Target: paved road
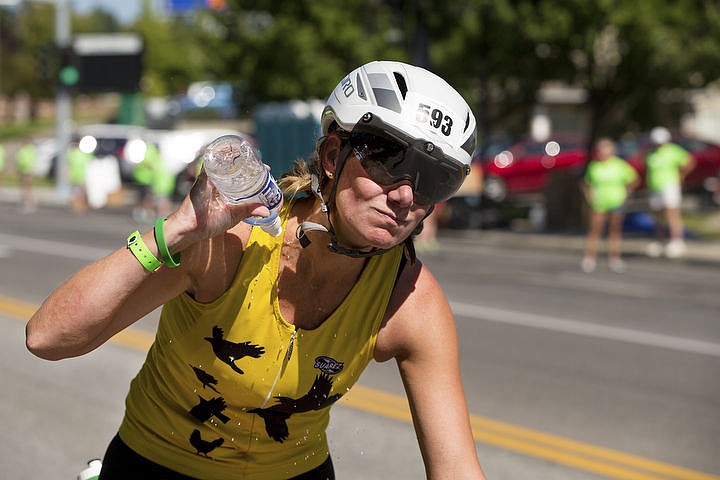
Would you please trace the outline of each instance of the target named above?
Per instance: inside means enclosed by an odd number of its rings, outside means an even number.
[[[561,479],[584,480],[604,478],[659,479],[677,478],[720,479],[720,410],[720,295],[720,264],[700,257],[674,263],[629,255],[629,273],[619,276],[602,269],[592,276],[578,272],[577,238],[516,236],[495,232],[444,232],[443,250],[424,257],[448,293],[457,317],[462,353],[462,366],[479,454],[490,479]],[[12,208],[0,208],[0,374],[7,388],[0,412],[3,430],[0,464],[6,478],[73,478],[86,459],[100,455],[121,417],[126,386],[140,365],[156,316],[152,313],[129,334],[81,358],[52,363],[36,359],[23,350],[23,322],[45,295],[71,272],[123,243],[126,234],[138,226],[122,212],[96,213],[80,219],[56,208],[42,208],[32,216],[17,215]],[[391,363],[372,366],[362,378],[356,392],[335,408],[330,434],[339,479],[377,478],[416,479],[424,476],[397,371]]]

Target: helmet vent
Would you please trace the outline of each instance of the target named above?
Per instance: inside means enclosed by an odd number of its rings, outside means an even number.
[[[358,96],[364,100],[367,100],[367,98],[363,84],[360,74],[358,74],[356,78]]]
[[[406,99],[406,95],[408,90],[407,85],[407,84],[404,77],[398,72],[394,72],[394,76],[403,99]]]

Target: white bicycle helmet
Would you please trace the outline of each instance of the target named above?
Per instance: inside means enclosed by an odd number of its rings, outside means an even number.
[[[350,140],[336,167],[336,177],[341,174],[345,161],[351,149],[361,156],[366,150],[369,155],[377,154],[389,184],[401,180],[408,180],[412,183],[416,201],[423,204],[432,205],[448,199],[458,190],[469,173],[472,154],[476,145],[476,120],[468,104],[457,91],[441,78],[425,69],[396,61],[375,61],[356,68],[340,82],[328,98],[321,117],[321,129],[323,137],[337,130],[349,134]],[[390,155],[363,143],[363,135],[369,135],[396,148]],[[348,255],[367,256],[364,252],[355,252],[338,246],[331,226],[329,232],[332,238],[331,250]],[[302,230],[327,230],[320,225],[305,223]],[[323,204],[323,210],[329,211],[319,191],[319,181],[315,179],[314,189]],[[326,204],[332,204],[335,191],[333,187]],[[375,249],[371,254],[383,253]]]
[[[321,123],[323,136],[327,134],[333,122],[346,131],[350,131],[369,113],[382,119],[383,123],[407,137],[431,142],[442,150],[445,155],[465,165],[470,165],[476,142],[476,120],[469,106],[460,94],[444,80],[428,70],[404,63],[392,61],[375,61],[355,69],[340,82],[329,97],[323,111]]]

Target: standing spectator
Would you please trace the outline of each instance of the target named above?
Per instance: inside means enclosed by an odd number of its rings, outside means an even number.
[[[173,206],[172,197],[175,190],[176,179],[173,173],[168,167],[163,159],[159,154],[152,171],[152,179],[150,187],[153,201],[154,201],[154,216],[166,216],[170,214]],[[159,152],[158,147],[153,145],[155,151]]]
[[[69,172],[68,179],[72,189],[71,196],[71,206],[73,213],[82,214],[86,213],[88,206],[86,183],[87,179],[87,169],[90,162],[93,158],[92,154],[84,152],[79,146],[78,142],[74,142],[68,151],[68,162]]]
[[[664,248],[665,254],[668,258],[676,258],[685,254],[684,229],[681,211],[681,191],[682,179],[695,167],[695,160],[687,151],[678,145],[671,142],[671,134],[665,127],[656,127],[651,131],[650,136],[653,147],[646,156],[647,174],[647,184],[649,192],[649,206],[656,218],[656,236],[658,241],[653,242],[647,246],[647,255],[656,257],[662,254],[665,237],[665,221],[669,228],[670,240]]]
[[[615,144],[610,138],[600,138],[595,144],[595,159],[590,162],[584,178],[583,190],[587,201],[590,207],[590,220],[581,268],[584,272],[589,273],[595,270],[599,241],[606,223],[608,226],[608,264],[611,270],[617,273],[622,273],[626,268],[621,256],[623,210],[629,192],[639,184],[639,178],[634,168],[622,159],[616,156]]]
[[[441,203],[434,206],[434,207],[430,214],[423,220],[422,228],[415,238],[415,249],[419,252],[430,252],[437,251],[439,248],[437,237],[438,223],[438,216],[445,203]]]
[[[148,142],[146,151],[142,162],[137,165],[133,172],[133,178],[138,188],[139,204],[133,211],[133,218],[140,223],[153,223],[155,216],[155,200],[152,189],[155,173],[157,171],[160,160],[159,151],[156,145]]]
[[[3,145],[0,145],[0,186],[2,185],[5,163],[5,150]]]
[[[28,142],[19,149],[16,156],[16,166],[20,179],[21,187],[22,191],[21,196],[21,211],[24,213],[32,213],[37,207],[33,186],[34,178],[34,166],[37,154],[36,146],[32,142]]]

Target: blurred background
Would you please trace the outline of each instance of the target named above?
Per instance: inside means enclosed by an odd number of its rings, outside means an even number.
[[[314,150],[324,98],[347,72],[372,59],[400,60],[429,68],[464,93],[478,120],[478,144],[471,174],[457,195],[435,210],[440,248],[427,244],[417,250],[445,290],[456,317],[463,376],[478,453],[489,478],[496,480],[543,479],[720,480],[720,296],[720,0],[583,1],[579,0],[343,0],[0,0],[0,269],[0,371],[4,395],[0,410],[0,471],[13,479],[73,478],[89,458],[101,456],[122,415],[124,394],[153,337],[159,312],[152,313],[99,350],[81,358],[51,363],[34,358],[24,348],[24,324],[51,290],[74,271],[121,246],[127,233],[164,215],[187,193],[197,172],[196,155],[205,143],[224,133],[242,134],[254,141],[276,176]],[[621,276],[602,265],[591,276],[579,269],[589,212],[580,187],[595,138],[606,135],[617,141],[618,153],[643,175],[650,129],[661,124],[695,159],[696,166],[681,186],[688,252],[683,258],[650,258],[645,247],[654,227],[644,186],[632,194],[625,219],[623,253],[631,267]],[[424,478],[402,383],[393,365],[371,364],[351,396],[334,409],[330,435],[339,479]]]
[[[569,231],[584,228],[586,212],[578,186],[593,140],[603,134],[619,141],[621,156],[640,168],[649,130],[658,124],[670,128],[676,141],[693,153],[699,166],[686,183],[685,212],[707,224],[707,211],[717,208],[720,157],[720,4],[715,1],[580,2],[471,0],[444,2],[417,0],[350,0],[345,2],[196,0],[134,0],[119,2],[93,0],[0,0],[0,141],[5,147],[4,184],[13,183],[13,155],[23,142],[32,141],[39,147],[34,169],[36,183],[46,179],[63,191],[68,178],[64,166],[68,143],[89,135],[96,138],[95,157],[115,156],[123,185],[133,182],[133,170],[144,158],[144,148],[125,149],[130,140],[157,145],[166,168],[177,177],[176,197],[183,195],[185,169],[202,143],[225,131],[240,131],[256,139],[266,161],[278,176],[297,158],[312,153],[322,101],[345,73],[365,62],[376,59],[402,60],[432,69],[459,89],[468,99],[478,119],[479,145],[474,158],[474,176],[440,216],[441,228],[525,228]],[[642,191],[628,214],[628,228],[644,228]]]

